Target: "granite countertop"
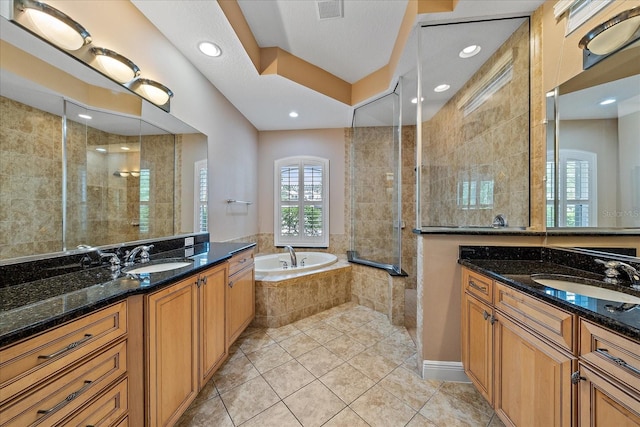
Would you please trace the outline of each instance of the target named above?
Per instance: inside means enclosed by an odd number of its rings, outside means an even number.
[[[151,292],[198,273],[207,268],[223,262],[230,258],[236,253],[255,246],[255,243],[211,243],[206,252],[186,257],[194,262],[190,266],[163,272],[132,275],[122,271],[113,274],[107,266],[98,267],[10,286],[0,288],[0,347],[2,347],[106,306],[132,295]],[[151,257],[152,261],[161,258],[178,258],[185,259],[185,249],[160,253]]]
[[[640,297],[640,292],[628,287],[607,284],[601,281],[604,276],[601,274],[542,259],[459,259],[461,265],[544,301],[615,331],[636,341],[640,341],[640,306],[625,312],[610,312],[605,306],[621,306],[620,302],[613,302],[554,289],[537,283],[529,275],[534,274],[560,274],[594,280],[596,285]]]

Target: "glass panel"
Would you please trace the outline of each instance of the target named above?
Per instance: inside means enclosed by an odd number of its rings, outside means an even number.
[[[304,201],[322,201],[322,166],[304,166]]]
[[[322,237],[322,205],[314,206],[306,205],[304,211],[304,217],[305,225],[304,230],[305,236],[310,237]]]
[[[281,167],[280,177],[281,199],[283,201],[297,201],[299,192],[299,168],[296,164],[296,166]]]
[[[400,107],[398,94],[393,93],[355,110],[351,153],[352,231],[351,250],[355,258],[379,264],[383,267],[401,271],[400,210],[399,206],[400,196],[400,136],[399,115]]]
[[[299,210],[298,206],[281,206],[281,235],[284,236],[294,237],[299,235]]]

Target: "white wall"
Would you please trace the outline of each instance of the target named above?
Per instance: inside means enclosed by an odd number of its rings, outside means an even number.
[[[259,233],[273,233],[274,227],[274,160],[281,158],[300,155],[316,156],[329,159],[330,177],[330,234],[345,234],[345,228],[345,146],[344,129],[334,129],[297,130],[283,131],[264,131],[259,133],[258,161],[259,221]]]
[[[211,240],[227,240],[257,234],[257,206],[253,207],[241,215],[230,214],[224,199],[231,198],[257,200],[257,150],[258,132],[251,124],[129,1],[98,0],[86,1],[61,1],[49,0],[46,2],[70,15],[90,31],[95,45],[109,48],[129,58],[137,64],[146,78],[159,81],[171,89],[175,95],[171,102],[171,114],[206,135],[208,140],[209,200],[209,212]]]
[[[619,147],[620,202],[619,209],[618,226],[625,227],[640,227],[640,221],[640,110],[619,118],[618,123]]]
[[[206,136],[201,134],[186,134],[182,136],[181,169],[182,173],[181,186],[181,222],[179,232],[193,232],[195,220],[195,199],[196,193],[195,166],[195,162],[201,160],[207,160],[207,153],[208,149]]]

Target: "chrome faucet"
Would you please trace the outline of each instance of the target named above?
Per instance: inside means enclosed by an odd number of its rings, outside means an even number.
[[[297,267],[297,260],[295,251],[292,246],[288,245],[284,247],[284,248],[288,250],[290,255],[291,261],[291,267]]]
[[[494,217],[494,218],[492,222],[492,227],[495,228],[503,228],[508,226],[508,224],[506,218],[503,214],[499,214]]]
[[[110,265],[110,270],[113,272],[118,271],[120,268],[120,260],[117,254],[115,253],[101,252],[103,251],[98,250],[97,253],[99,255],[101,262],[103,258],[108,258]]]
[[[154,247],[153,243],[152,245],[144,245],[138,246],[133,249],[125,254],[125,266],[130,266],[134,264],[136,256],[140,253],[140,262],[145,263],[149,261],[149,251]]]
[[[640,291],[640,273],[634,266],[622,262],[613,260],[605,261],[599,259],[595,259],[596,262],[604,265],[606,269],[605,272],[605,282],[613,284],[619,284],[622,282],[618,279],[619,273],[618,268],[627,273],[631,281],[631,287]]]

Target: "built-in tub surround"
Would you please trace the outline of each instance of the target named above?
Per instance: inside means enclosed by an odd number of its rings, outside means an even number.
[[[351,300],[352,267],[345,259],[338,259],[338,261],[313,271],[305,271],[294,273],[287,273],[285,269],[281,275],[264,275],[256,274],[255,288],[256,300],[256,315],[252,325],[259,327],[268,327],[277,328],[302,319],[332,307],[342,304]]]
[[[288,253],[280,254],[263,255],[255,257],[255,273],[257,277],[297,274],[299,273],[317,270],[333,264],[338,260],[337,256],[332,254],[319,252],[295,252],[297,260],[297,266],[292,265],[291,255]]]

